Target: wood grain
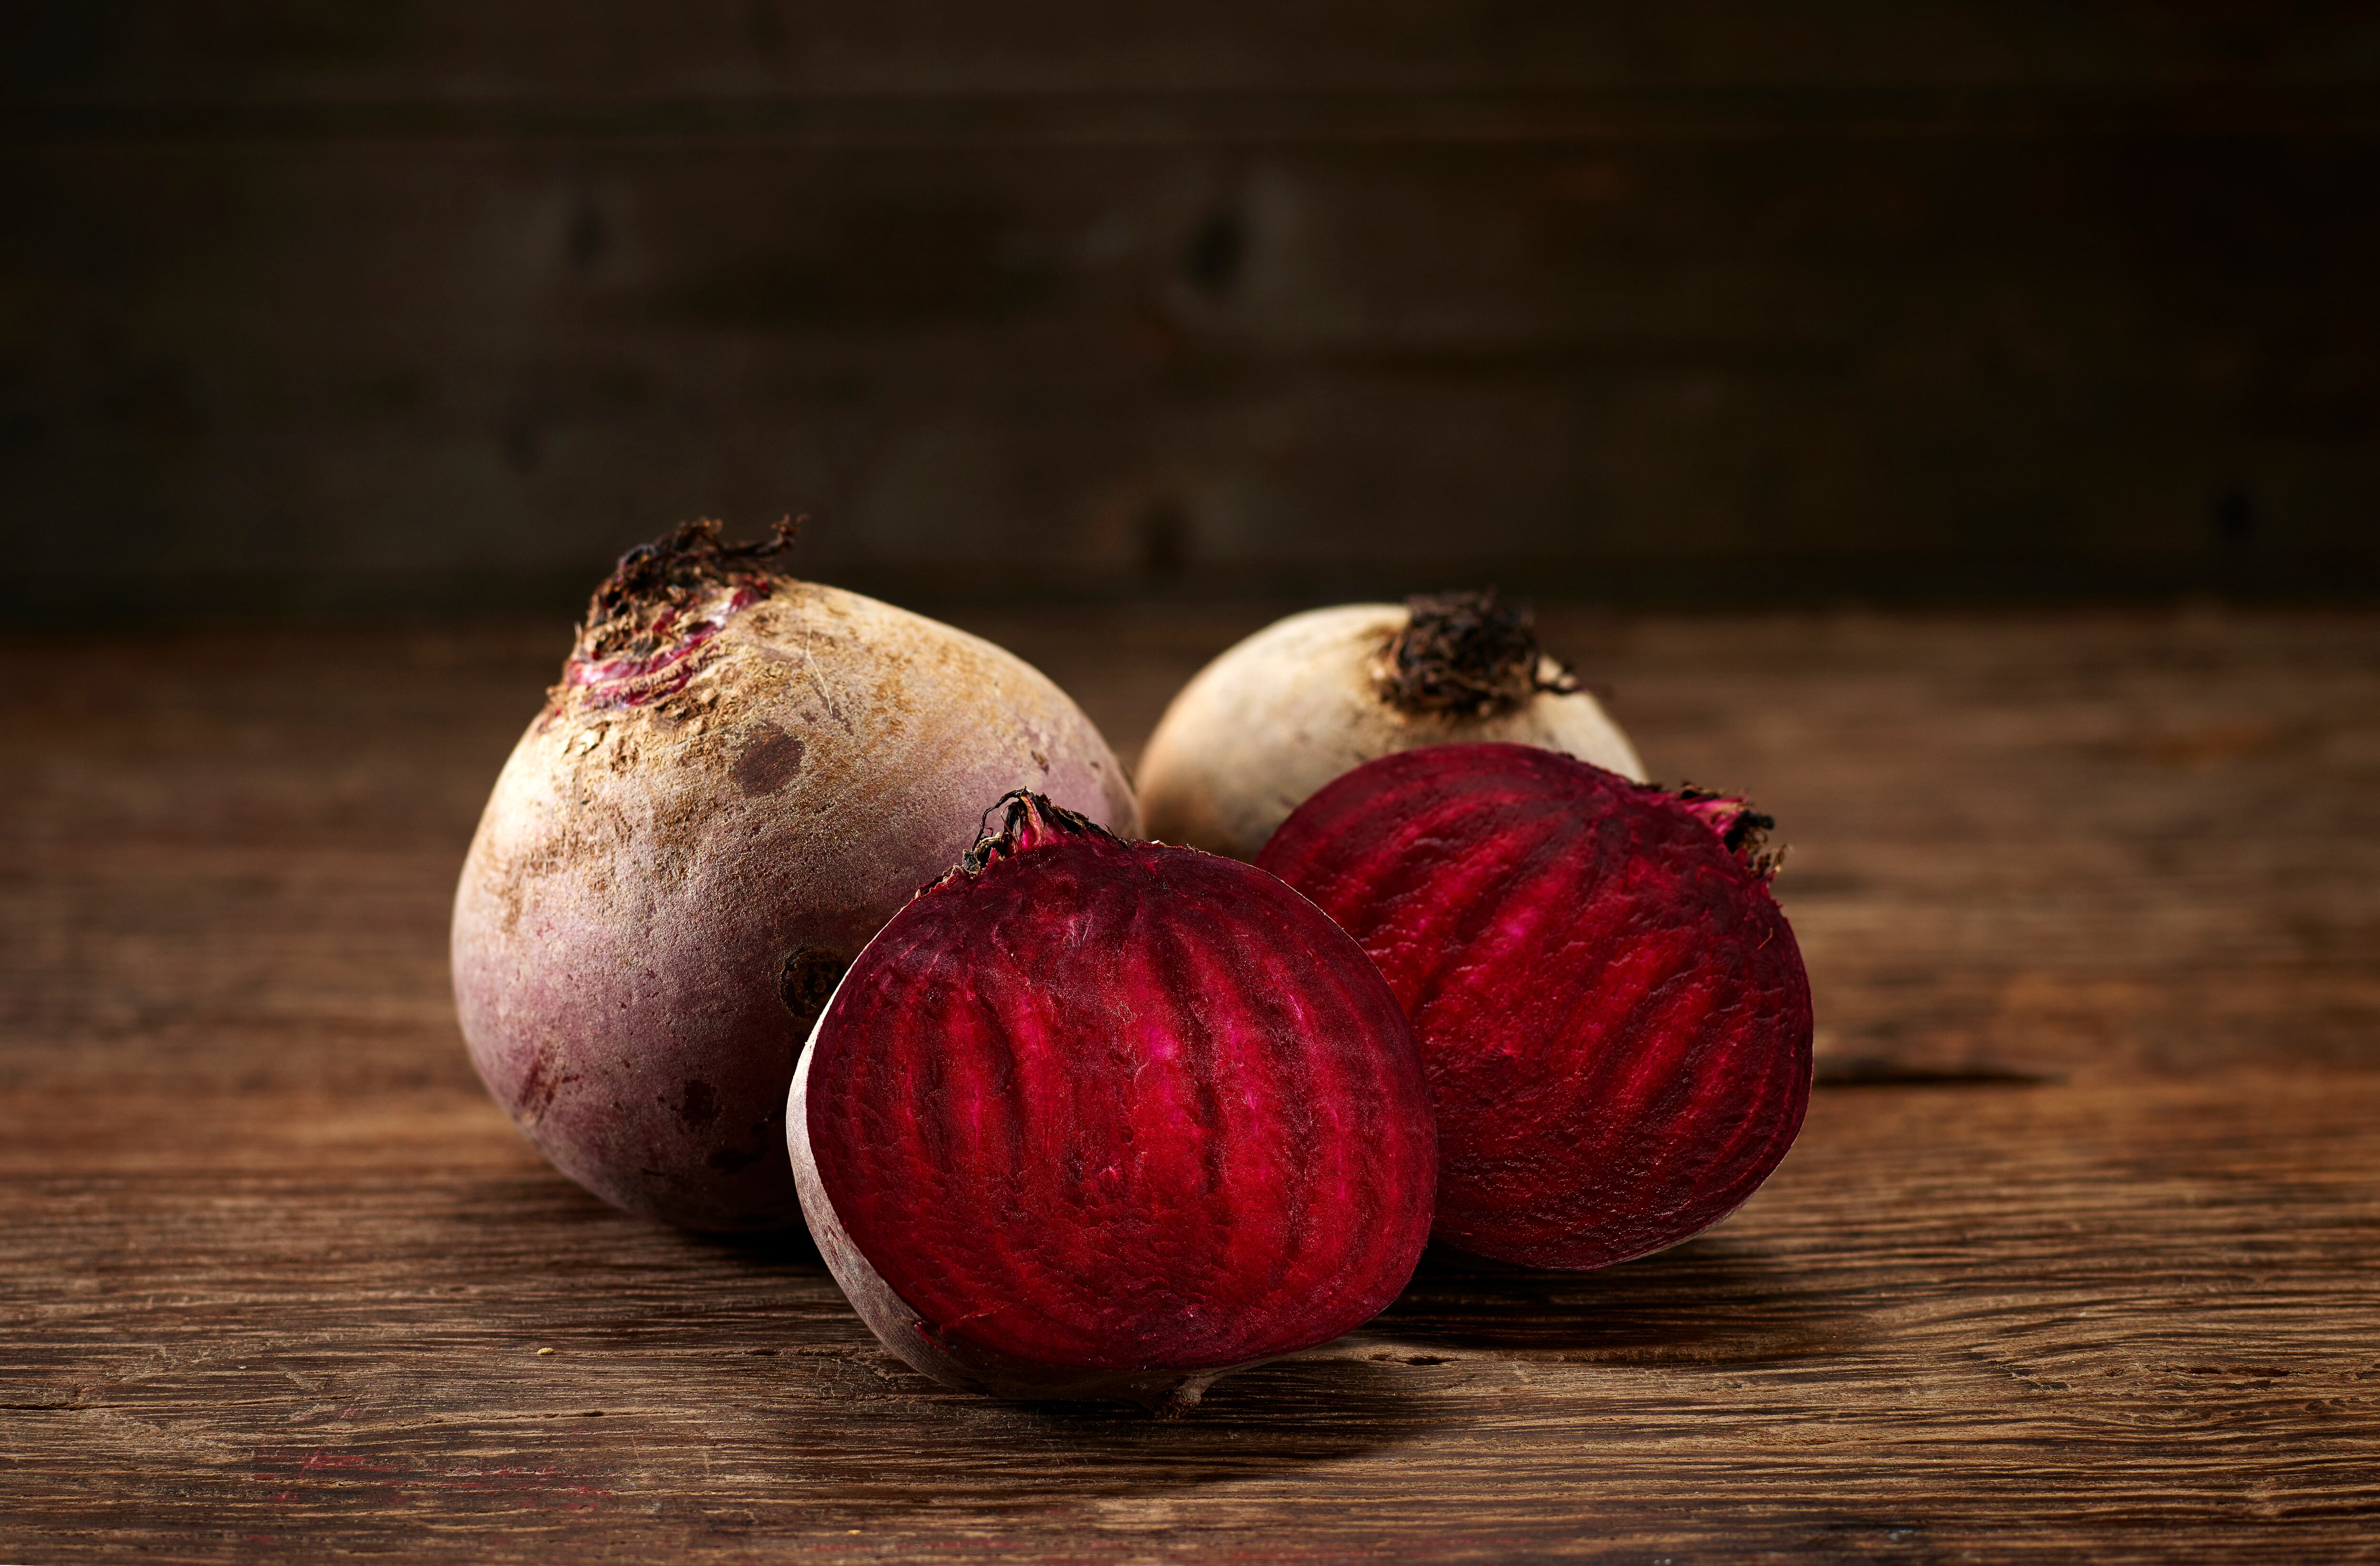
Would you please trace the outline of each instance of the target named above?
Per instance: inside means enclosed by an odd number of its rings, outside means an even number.
[[[2380,777],[2380,618],[2195,611],[2043,619],[1830,616],[1684,619],[1548,614],[1553,639],[1604,685],[1658,774],[1750,787],[1794,847],[1779,888],[1810,956],[1831,1081],[1792,1156],[1750,1207],[1701,1241],[1603,1274],[1560,1278],[1433,1254],[1399,1304],[1349,1340],[1221,1383],[1195,1419],[1002,1404],[935,1390],[879,1351],[803,1246],[690,1239],[608,1211],[543,1167],[471,1079],[444,996],[443,926],[453,874],[485,788],[559,655],[559,626],[17,642],[0,651],[0,720],[16,736],[0,805],[0,1560],[34,1561],[430,1556],[508,1560],[2365,1560],[2380,1548],[2380,849],[2361,824]],[[976,615],[1071,687],[1128,752],[1183,675],[1269,607]]]

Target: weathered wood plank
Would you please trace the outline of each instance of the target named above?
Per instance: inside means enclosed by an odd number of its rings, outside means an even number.
[[[1329,1350],[1230,1381],[1192,1425],[1170,1429],[1116,1413],[1014,1409],[937,1392],[880,1354],[809,1261],[685,1239],[606,1212],[537,1168],[472,1180],[442,1167],[365,1179],[229,1176],[206,1167],[115,1181],[11,1180],[6,1544],[29,1559],[113,1558],[138,1544],[185,1553],[456,1547],[509,1560],[597,1545],[652,1560],[792,1544],[881,1559],[1041,1548],[1096,1560],[1222,1548],[1290,1560],[1379,1553],[1430,1560],[1679,1548],[1740,1559],[1793,1548],[1907,1545],[1943,1554],[2348,1559],[2379,1503],[2368,1257],[2379,1236],[2373,1083],[2218,1079],[2149,1086],[1822,1095],[1805,1144],[1772,1188],[1718,1236],[1605,1277],[1548,1279],[1435,1261],[1388,1317]],[[491,1109],[481,1135],[511,1145]],[[2273,1114],[2306,1134],[2275,1139]]]
[[[2373,586],[2380,218],[2347,193],[2380,186],[2380,15],[2370,6],[1695,6],[1637,18],[1569,6],[981,11],[957,6],[479,6],[407,5],[50,6],[0,53],[0,503],[20,535],[0,616],[184,611],[193,593],[268,606],[520,604],[690,511],[751,524],[811,511],[810,569],[897,586],[1115,593],[1182,580],[1226,592],[1289,592],[1452,569],[1583,593],[1780,595]]]
[[[1854,0],[1796,7],[1742,0],[1627,10],[1522,1],[1488,6],[1441,0],[1382,6],[1336,0],[1301,6],[1087,6],[1072,0],[1037,0],[992,13],[936,0],[796,6],[783,0],[692,0],[662,11],[632,4],[527,0],[497,9],[459,0],[408,0],[370,6],[284,0],[161,9],[127,0],[24,7],[7,35],[22,83],[48,97],[110,101],[275,96],[317,101],[395,96],[486,99],[572,93],[625,101],[668,93],[718,97],[767,92],[1048,94],[1064,92],[1386,88],[1496,84],[1884,87],[2265,85],[2367,80],[2380,49],[2380,18],[2354,4],[2277,6],[2228,0],[2163,8]]]

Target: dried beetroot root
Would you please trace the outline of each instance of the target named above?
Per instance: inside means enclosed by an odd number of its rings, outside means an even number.
[[[1428,1234],[1436,1141],[1422,1068],[1404,1014],[1363,951],[1313,906],[1267,874],[1196,850],[1122,842],[1082,817],[1028,794],[1005,801],[1005,826],[892,920],[844,977],[805,1052],[787,1113],[793,1159],[811,1231],[845,1294],[884,1343],[923,1374],[953,1386],[1017,1399],[1124,1399],[1179,1412],[1220,1375],[1332,1339],[1377,1315],[1408,1280]]]
[[[891,915],[974,842],[984,799],[1031,786],[1128,833],[1136,811],[1121,770],[1087,718],[1046,678],[993,644],[867,597],[770,573],[762,562],[785,543],[722,546],[710,522],[631,552],[598,592],[562,679],[513,752],[488,803],[457,889],[451,948],[459,1018],[480,1075],[532,1140],[563,1171],[617,1205],[704,1230],[757,1230],[800,1221],[782,1119],[798,1050],[844,967]]]
[[[1761,818],[1735,800],[1653,789],[1562,755],[1519,745],[1475,744],[1421,749],[1380,759],[1339,777],[1287,819],[1257,861],[1328,911],[1373,957],[1412,1018],[1428,1071],[1441,1139],[1436,1237],[1477,1254],[1538,1266],[1585,1270],[1642,1255],[1691,1237],[1739,1207],[1779,1164],[1803,1124],[1811,1080],[1813,1021],[1807,980],[1791,931],[1766,885],[1773,865],[1757,851]]]

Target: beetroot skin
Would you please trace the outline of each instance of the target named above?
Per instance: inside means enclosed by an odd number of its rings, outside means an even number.
[[[1436,1237],[1475,1254],[1545,1268],[1590,1269],[1645,1254],[1691,1237],[1741,1206],[1784,1156],[1803,1119],[1811,1081],[1813,1022],[1807,980],[1791,931],[1766,885],[1772,864],[1757,852],[1757,818],[1738,801],[1659,791],[1549,751],[1501,743],[1420,748],[1378,760],[1337,778],[1288,818],[1257,861],[1320,905],[1370,953],[1413,1020],[1427,1070],[1441,1138]]]
[[[1123,772],[1088,720],[1039,673],[990,642],[859,595],[770,573],[759,563],[783,544],[722,547],[710,522],[631,553],[597,595],[573,656],[496,783],[459,882],[453,927],[454,978],[460,1019],[475,1065],[492,1094],[557,1167],[614,1205],[700,1230],[787,1227],[800,1221],[782,1119],[798,1049],[846,963],[919,886],[944,871],[976,838],[983,800],[1029,785],[1128,833],[1136,814]]]
[[[796,1076],[788,1118],[794,1162],[811,1230],[849,1300],[889,1348],[944,1384],[1011,1398],[1123,1398],[1178,1412],[1222,1373],[1320,1343],[1357,1327],[1389,1303],[1408,1279],[1427,1237],[1437,1158],[1427,1090],[1406,1018],[1368,958],[1312,905],[1269,875],[1197,850],[1126,843],[1036,795],[1005,801],[1005,828],[896,915],[856,961],[819,1023]]]

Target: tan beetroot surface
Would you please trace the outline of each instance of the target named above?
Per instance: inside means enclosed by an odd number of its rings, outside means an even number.
[[[1030,796],[1009,803],[1004,831],[895,916],[855,964],[820,1022],[793,1094],[794,1156],[813,1232],[845,1293],[886,1342],[929,1376],[1009,1397],[1123,1397],[1179,1408],[1218,1374],[1339,1337],[1386,1307],[1409,1278],[1428,1234],[1436,1141],[1421,1064],[1399,1004],[1353,940],[1279,880],[1244,864],[1195,850],[1125,842]]]
[[[615,1205],[701,1230],[746,1230],[799,1222],[782,1118],[798,1048],[843,969],[897,908],[967,850],[987,801],[1028,785],[1125,833],[1136,827],[1135,806],[1121,769],[1087,719],[1045,677],[990,642],[855,593],[772,575],[715,545],[715,528],[633,583],[607,582],[570,664],[502,772],[471,847],[455,899],[452,953],[458,1011],[474,1063],[494,1095],[557,1167]]]
[[[1518,742],[1558,751],[1641,778],[1644,765],[1624,733],[1558,662],[1540,654],[1527,617],[1484,593],[1416,598],[1401,605],[1360,604],[1312,610],[1284,618],[1237,643],[1209,663],[1173,698],[1138,765],[1138,791],[1148,832],[1156,838],[1252,861],[1288,814],[1330,780],[1378,756],[1423,746],[1475,741]],[[1439,630],[1459,617],[1468,630],[1485,618],[1500,636],[1440,639],[1437,670],[1417,671],[1412,657],[1415,630]]]
[[[1441,1139],[1436,1235],[1477,1254],[1538,1266],[1584,1270],[1628,1259],[1687,1239],[1740,1206],[1779,1164],[1800,1130],[1811,1088],[1813,1024],[1808,982],[1792,934],[1768,888],[1754,816],[1740,801],[1666,793],[1542,749],[1481,743],[1412,751],[1367,764],[1319,791],[1281,826],[1257,861],[1328,911],[1373,958],[1412,1018],[1428,1071]]]

